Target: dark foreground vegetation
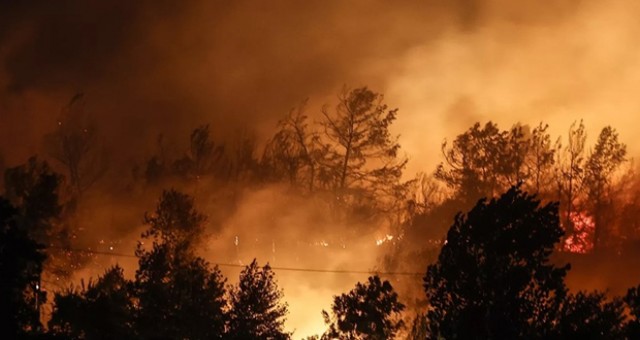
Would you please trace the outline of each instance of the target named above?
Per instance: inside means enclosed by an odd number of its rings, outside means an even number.
[[[614,297],[602,292],[569,291],[565,281],[571,265],[551,260],[553,253],[628,254],[638,241],[640,208],[639,180],[632,170],[625,171],[626,149],[613,128],[605,126],[591,151],[585,150],[586,134],[582,122],[572,125],[565,143],[553,143],[544,123],[532,129],[521,125],[502,131],[494,123],[477,124],[442,147],[445,160],[433,174],[404,182],[402,176],[407,160],[400,156],[397,140],[388,131],[398,112],[387,107],[381,95],[364,88],[343,92],[335,109],[323,109],[321,122],[311,126],[302,108],[286,115],[258,158],[255,143],[244,137],[233,149],[212,140],[208,126],[197,127],[190,136],[188,150],[173,159],[165,154],[159,137],[159,151],[134,168],[125,192],[130,196],[151,187],[181,187],[210,182],[198,192],[239,191],[275,184],[287,186],[291,195],[317,199],[329,220],[354,226],[339,235],[343,240],[372,233],[383,226],[394,236],[382,244],[381,269],[423,272],[423,291],[401,304],[398,293],[411,279],[386,280],[375,275],[334,299],[330,310],[322,312],[327,328],[321,339],[388,339],[393,337],[463,339],[566,338],[633,339],[640,338],[640,286],[629,289],[625,296]],[[0,333],[4,338],[169,339],[287,339],[293,336],[284,329],[288,308],[271,267],[254,260],[241,271],[238,283],[230,286],[220,270],[198,254],[206,232],[204,214],[195,209],[195,197],[173,189],[162,192],[155,211],[144,215],[145,228],[135,252],[138,263],[133,279],[126,278],[123,269],[116,265],[88,284],[55,291],[42,291],[43,279],[65,278],[86,263],[72,236],[83,231],[74,216],[83,209],[83,203],[106,177],[108,163],[97,146],[93,128],[75,124],[82,112],[73,111],[74,98],[59,129],[46,138],[61,175],[38,158],[5,170],[4,192],[0,199]],[[53,310],[45,320],[40,309],[49,302]]]

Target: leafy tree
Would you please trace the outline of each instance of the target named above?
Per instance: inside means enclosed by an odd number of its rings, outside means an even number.
[[[44,247],[31,238],[27,230],[18,225],[19,211],[0,195],[0,334],[10,338],[24,337],[26,333],[36,332],[40,330],[39,311],[40,305],[46,301],[46,294],[40,290],[40,279],[45,256],[42,251]]]
[[[345,90],[339,96],[339,102],[334,111],[330,111],[326,106],[322,111],[324,118],[322,125],[324,132],[323,136],[327,139],[324,146],[327,151],[326,158],[322,160],[323,165],[321,179],[327,185],[338,193],[344,200],[348,200],[351,193],[358,192],[380,197],[394,195],[407,160],[399,157],[398,153],[400,146],[397,141],[397,137],[391,135],[389,128],[396,118],[397,109],[388,109],[387,105],[383,103],[383,96],[364,87],[349,91]]]
[[[623,327],[624,323],[623,304],[619,298],[612,301],[607,301],[605,294],[599,292],[589,293],[579,292],[576,294],[570,294],[563,300],[558,310],[559,312],[556,318],[555,326],[550,334],[545,334],[544,338],[567,339],[619,339],[623,338]]]
[[[329,329],[324,336],[329,338],[350,339],[389,339],[394,338],[399,329],[403,326],[403,322],[400,318],[400,314],[406,306],[399,302],[397,295],[388,281],[383,281],[377,276],[368,277],[368,283],[357,283],[355,288],[348,293],[334,297],[331,316],[323,310],[323,316]]]
[[[142,234],[142,238],[156,238],[169,245],[176,246],[184,244],[186,248],[190,249],[192,245],[198,242],[204,231],[204,223],[207,218],[196,210],[194,204],[194,199],[188,195],[182,193],[172,189],[163,192],[154,213],[152,214],[145,213],[144,222],[150,228]]]
[[[77,226],[70,222],[75,210],[75,199],[64,200],[63,177],[51,169],[47,162],[39,161],[36,157],[32,157],[26,163],[6,170],[4,176],[7,197],[19,211],[15,221],[19,227],[26,230],[30,237],[47,248],[47,258],[44,269],[44,276],[67,277],[72,273],[74,267],[78,267],[90,258],[90,254],[77,252],[69,253],[66,249],[70,247],[72,242],[71,235],[78,231]]]
[[[56,222],[63,210],[59,196],[60,187],[62,182],[62,177],[51,170],[47,163],[38,161],[36,157],[32,157],[25,164],[7,169],[4,174],[5,190],[5,195],[19,210],[17,223],[23,228],[37,241],[44,244],[52,244],[60,231],[56,229]]]
[[[133,300],[131,283],[124,278],[123,268],[116,266],[109,269],[95,282],[90,281],[86,288],[83,284],[80,290],[75,290],[71,288],[64,292],[55,294],[53,311],[49,326],[50,331],[54,334],[76,339],[121,339],[134,338]]]
[[[427,315],[430,336],[454,339],[467,338],[531,338],[552,327],[549,320],[553,307],[566,292],[563,280],[569,267],[556,267],[548,262],[550,254],[563,233],[558,221],[558,208],[556,202],[541,206],[539,201],[521,191],[519,187],[513,187],[500,197],[489,201],[482,199],[466,214],[458,214],[448,233],[446,242],[436,263],[428,267],[423,283],[430,306]]]
[[[478,122],[464,133],[456,137],[451,146],[445,141],[441,147],[445,158],[445,163],[441,163],[436,170],[435,177],[443,182],[456,193],[457,197],[464,197],[468,200],[474,200],[485,195],[492,196],[501,189],[507,173],[503,165],[508,153],[508,132],[501,131],[496,124],[489,122],[482,127]]]
[[[618,134],[612,127],[608,126],[601,131],[594,149],[590,154],[586,161],[584,178],[587,190],[588,202],[590,202],[595,222],[594,243],[594,249],[597,250],[602,246],[607,220],[612,220],[611,216],[605,216],[606,212],[611,210],[611,196],[609,192],[611,188],[613,174],[618,170],[621,164],[625,161],[626,151],[626,145],[618,141]]]
[[[147,249],[140,243],[135,253],[139,258],[139,268],[136,273],[134,287],[138,302],[136,326],[141,337],[148,338],[164,337],[201,339],[206,338],[223,338],[227,317],[225,310],[225,280],[217,267],[212,268],[205,260],[195,255],[193,246],[202,234],[204,217],[193,208],[193,198],[172,190],[164,192],[154,214],[145,215],[145,222],[150,228],[141,236],[152,241],[151,249]]]
[[[260,268],[255,259],[241,272],[238,284],[230,290],[230,318],[228,338],[233,339],[289,339],[292,335],[284,331],[285,318],[288,312],[288,307],[286,303],[280,303],[283,293],[278,287],[273,272],[268,264]]]

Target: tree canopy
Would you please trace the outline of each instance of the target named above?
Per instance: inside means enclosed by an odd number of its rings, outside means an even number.
[[[335,297],[331,309],[331,315],[323,310],[324,322],[330,327],[322,338],[331,339],[335,338],[344,339],[391,339],[395,337],[403,324],[400,314],[405,307],[398,299],[398,295],[393,289],[390,282],[386,280],[382,281],[378,276],[370,276],[366,283],[357,283],[355,288],[348,292]]]

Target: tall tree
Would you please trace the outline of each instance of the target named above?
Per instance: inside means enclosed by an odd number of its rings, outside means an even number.
[[[339,95],[339,102],[334,111],[324,107],[322,111],[324,117],[323,126],[327,156],[323,161],[324,180],[330,188],[336,191],[343,200],[348,200],[355,192],[366,193],[366,196],[377,197],[393,196],[408,159],[399,157],[398,153],[400,148],[396,137],[392,136],[389,130],[397,115],[397,109],[389,109],[387,105],[383,103],[383,96],[364,87],[349,91],[345,90]]]
[[[228,339],[291,339],[291,334],[284,331],[284,324],[288,309],[287,304],[280,301],[283,295],[282,291],[278,288],[273,272],[268,264],[260,268],[255,259],[241,272],[238,284],[230,290],[230,319]]]
[[[398,301],[398,296],[389,282],[385,280],[383,281],[377,276],[371,276],[366,283],[357,283],[355,288],[349,292],[335,297],[332,305],[331,316],[323,310],[323,316],[329,329],[323,337],[327,338],[352,339],[393,339],[404,324],[399,314],[404,310],[405,306]]]
[[[19,210],[12,206],[8,200],[0,196],[0,334],[9,338],[22,338],[28,333],[38,332],[40,328],[40,305],[46,301],[46,294],[40,290],[40,282],[43,264],[46,255],[42,252],[43,246],[30,237],[27,230],[18,224]]]
[[[575,233],[573,221],[571,217],[575,210],[576,202],[583,192],[584,164],[585,159],[584,155],[585,149],[586,134],[584,125],[582,121],[572,123],[568,132],[567,145],[563,148],[559,139],[556,144],[557,151],[556,172],[555,176],[558,190],[558,198],[562,204],[563,212],[562,224],[566,232],[565,237],[570,237]]]
[[[540,194],[543,190],[548,189],[547,187],[550,183],[552,179],[551,174],[554,163],[555,150],[552,144],[550,134],[547,132],[548,128],[548,124],[543,124],[542,122],[532,130],[531,137],[531,147],[528,159],[527,160],[532,182],[530,186],[533,188],[533,192]]]
[[[143,239],[151,240],[151,250],[140,242],[135,254],[139,257],[139,267],[136,273],[134,287],[138,302],[136,325],[142,338],[168,337],[173,338],[220,338],[224,336],[227,319],[225,293],[225,280],[217,267],[212,268],[204,259],[196,256],[194,246],[202,235],[205,217],[195,210],[192,197],[171,190],[163,193],[154,214],[147,214],[144,221],[150,228],[142,234]]]
[[[430,337],[442,337],[451,339],[528,338],[539,336],[540,329],[552,327],[549,320],[557,300],[567,292],[563,280],[569,266],[557,267],[549,263],[550,254],[563,233],[558,220],[558,206],[554,202],[540,207],[540,201],[522,192],[518,187],[514,187],[498,198],[488,201],[484,199],[466,214],[458,214],[448,233],[446,241],[435,264],[429,266],[423,282],[430,307],[427,314]]]
[[[618,133],[612,127],[608,126],[602,129],[595,147],[586,161],[584,179],[591,210],[594,218],[595,225],[593,245],[595,250],[600,249],[604,241],[604,236],[607,226],[607,220],[611,220],[613,216],[605,216],[606,212],[611,210],[612,199],[610,191],[614,173],[618,170],[620,166],[626,159],[626,145],[618,141]]]

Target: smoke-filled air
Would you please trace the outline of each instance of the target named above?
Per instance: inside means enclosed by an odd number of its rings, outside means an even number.
[[[640,2],[630,0],[596,1],[427,0],[419,1],[0,1],[0,339],[482,339],[551,338],[640,339],[640,174],[638,169],[640,113]]]

